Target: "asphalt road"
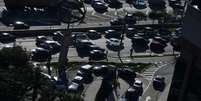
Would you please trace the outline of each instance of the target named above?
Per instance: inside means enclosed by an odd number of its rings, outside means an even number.
[[[162,65],[160,69],[159,69],[155,72],[154,76],[159,75],[163,76],[164,78],[165,76],[165,81],[166,85],[165,90],[162,92],[156,91],[153,87],[152,82],[152,80],[149,84],[143,95],[141,99],[141,101],[167,101],[167,97],[168,97],[169,90],[171,83],[173,75],[175,63],[174,59],[173,61],[167,64]]]
[[[91,6],[86,4],[87,11],[85,20],[84,21],[85,23],[80,25],[76,24],[71,25],[75,27],[78,26],[78,27],[81,26],[104,26],[109,25],[109,21],[112,19],[119,17],[121,17],[125,16],[127,12],[131,12],[130,13],[138,11],[142,12],[146,14],[151,11],[149,7],[145,8],[147,9],[138,10],[125,3],[125,0],[121,0],[121,1],[123,4],[123,8],[117,10],[108,8],[108,12],[102,14],[95,12]],[[50,26],[52,25],[44,26],[39,26],[41,25],[36,26],[32,26],[29,28],[35,30],[40,29],[55,29],[62,28],[62,29],[66,28],[66,24],[65,23],[61,23],[61,25],[56,25]],[[146,21],[138,21],[138,24],[151,24],[154,22],[150,19],[148,17]],[[0,23],[0,30],[13,30],[11,26],[11,28],[4,25],[5,24]],[[46,19],[50,19],[46,17],[47,18],[36,18],[38,19],[30,18],[33,20],[39,22],[43,22],[42,20]],[[0,0],[0,11],[1,11],[5,8],[4,5],[3,0]],[[172,8],[168,6],[167,7],[167,12],[170,14],[174,13],[173,12]],[[46,23],[48,23],[47,21]],[[157,23],[156,21],[155,23]]]
[[[128,57],[130,56],[130,52],[131,46],[132,44],[130,39],[126,38],[122,41],[124,42],[124,46],[125,48],[121,51],[120,55],[122,58],[124,62],[132,62],[136,60],[135,57],[133,58]],[[94,43],[95,44],[100,47],[106,49],[108,52],[109,61],[112,61],[119,62],[118,55],[117,57],[117,52],[111,51],[106,48],[106,40],[105,38],[101,38],[101,39],[93,41]],[[32,49],[36,48],[35,42],[35,38],[25,38],[23,39],[17,39],[17,40],[16,44],[21,46],[25,48],[26,48],[27,51],[31,51]],[[68,55],[69,61],[80,61],[87,62],[88,60],[88,58],[82,58],[78,57],[77,53],[75,48],[71,47],[70,49],[69,47],[69,51]],[[163,54],[159,54],[158,60],[160,60],[160,58],[163,58],[163,55],[172,55],[172,47],[169,43],[168,45],[165,49],[166,52]],[[133,56],[137,56],[136,57],[144,55],[147,56],[156,55],[158,55],[153,53],[149,50],[148,50],[144,53],[133,53]],[[58,61],[58,54],[52,56],[53,58],[52,62],[53,61]],[[0,47],[6,46],[4,44],[0,44]],[[150,58],[150,60],[146,59],[148,60],[143,62],[153,61]],[[10,45],[12,45],[11,43]]]
[[[86,24],[82,24],[81,26],[91,26],[98,25],[102,26],[109,25],[109,21],[114,18],[117,17],[117,13],[114,9],[110,9],[108,13],[102,14],[101,14],[94,12],[92,8],[88,7],[88,11],[85,20]],[[131,46],[131,40],[126,38],[124,40],[125,49],[121,51],[121,58],[122,56],[124,62],[132,62],[140,63],[138,62],[145,63],[157,63],[167,61],[173,58],[172,56],[151,57],[141,58],[128,58]],[[164,99],[162,100],[160,101],[165,101],[163,96],[168,94],[167,93],[163,94],[154,91],[151,84],[149,86],[146,82],[143,88],[146,88],[142,98],[141,101],[145,101],[149,95],[151,100],[148,101],[157,101],[158,99]],[[166,82],[167,86],[170,83],[172,75],[174,64],[171,64],[166,66],[162,69],[156,72],[157,75],[162,75],[166,77]],[[17,45],[21,45],[29,51],[32,49],[36,48],[34,40],[36,40],[33,38],[28,38],[24,39],[17,39]],[[74,48],[70,48],[70,50],[68,54],[69,61],[75,61],[88,62],[87,58],[83,58],[83,59],[78,57],[76,52]],[[119,9],[118,12],[118,16],[123,16],[128,12],[133,12],[137,10],[134,8],[130,8],[130,6],[124,3],[124,9]],[[117,57],[117,52],[115,52],[109,51],[108,58],[109,56],[109,62],[120,62],[118,58]],[[62,27],[66,28],[66,24],[62,24],[62,26],[42,26],[44,27],[38,26],[32,27],[30,28],[37,29],[42,29],[40,28],[47,29],[53,29],[57,27],[61,28]],[[106,40],[103,38],[98,40],[94,41],[94,43],[101,47],[106,49],[105,44]],[[166,54],[171,54],[172,52],[172,48],[169,44],[165,49],[166,51],[165,55]],[[0,30],[8,30],[6,29],[12,30],[12,28],[4,26],[1,22],[0,24]],[[129,86],[122,82],[122,88],[121,95],[128,87]],[[136,56],[142,55],[146,55],[148,56],[150,55],[150,51],[145,52],[147,53],[135,53]],[[148,24],[153,22],[149,18],[146,22],[142,21],[138,23],[144,23]],[[89,92],[93,92],[98,87],[96,86],[92,87],[91,86]],[[52,61],[58,61],[58,55],[54,55]],[[98,80],[91,85],[89,86],[97,85],[102,81]],[[3,0],[0,0],[0,8],[3,8],[4,5]],[[144,10],[141,11],[146,13],[146,11],[150,9],[148,8]],[[92,96],[91,93],[85,95],[88,96]],[[1,44],[0,47],[1,47],[5,46]],[[72,26],[78,26],[76,24]],[[90,100],[85,100],[88,101],[92,101]],[[171,12],[171,8],[167,8],[170,9]],[[88,99],[92,99],[94,98],[90,98]]]

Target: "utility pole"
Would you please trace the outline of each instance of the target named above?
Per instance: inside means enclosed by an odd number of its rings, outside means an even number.
[[[65,84],[66,85],[68,84],[68,80],[66,76],[66,66],[68,61],[67,57],[69,49],[69,48],[71,41],[71,31],[69,30],[70,24],[68,24],[66,31],[63,32],[64,36],[64,38],[62,42],[61,53],[60,51],[58,66],[59,77]]]

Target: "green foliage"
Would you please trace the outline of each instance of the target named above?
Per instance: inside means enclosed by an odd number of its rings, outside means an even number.
[[[0,97],[2,101],[83,101],[80,95],[81,94],[74,94],[77,96],[70,97],[66,90],[61,91],[57,89],[51,79],[41,73],[41,70],[38,68],[34,68],[29,62],[29,56],[25,50],[18,46],[16,47],[3,48],[0,52]]]
[[[22,47],[18,46],[16,47],[7,47],[0,50],[0,67],[7,67],[9,65],[18,66],[16,67],[21,66],[27,65],[29,58],[28,54],[26,52]]]

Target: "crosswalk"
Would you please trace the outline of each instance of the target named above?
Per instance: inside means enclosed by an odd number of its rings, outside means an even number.
[[[142,74],[145,78],[146,79],[149,81],[151,81],[152,80],[155,73],[158,69],[166,65],[167,64],[169,63],[166,61],[159,61],[161,62],[157,62],[149,68],[145,70]]]

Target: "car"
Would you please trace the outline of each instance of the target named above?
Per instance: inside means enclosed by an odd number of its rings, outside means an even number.
[[[82,0],[85,2],[83,3],[90,4],[91,4],[92,0]]]
[[[164,48],[167,47],[163,45],[165,44],[162,44],[156,41],[152,41],[150,44],[150,50],[154,53],[161,54],[165,52]]]
[[[75,44],[75,47],[78,48],[83,48],[81,47],[85,48],[91,45],[95,45],[92,41],[85,39],[81,40],[77,40]]]
[[[125,93],[125,95],[126,101],[139,101],[140,94],[139,94],[138,90],[132,87],[129,87]]]
[[[162,10],[166,8],[165,4],[166,6],[166,2],[163,0],[148,0],[149,6],[151,9],[156,10]]]
[[[178,3],[182,3],[178,0],[168,0],[170,6],[175,4]]]
[[[126,0],[126,3],[130,4],[128,5],[133,5],[135,0]]]
[[[88,64],[84,65],[82,65],[79,69],[79,70],[84,72],[88,74],[91,74],[92,72],[93,66]]]
[[[201,10],[201,4],[200,0],[192,0],[191,3],[191,5],[197,5],[199,10]]]
[[[87,47],[89,51],[95,50],[99,50],[103,52],[105,51],[105,49],[100,47],[96,45],[90,45]]]
[[[136,79],[133,85],[133,89],[134,87],[137,91],[138,89],[138,92],[139,96],[142,96],[143,92],[143,82],[141,80],[137,79]]]
[[[108,39],[112,38],[121,39],[121,33],[115,30],[110,29],[106,31],[105,32],[105,38]]]
[[[111,39],[107,39],[106,42],[106,46],[109,50],[116,51],[120,51],[124,49],[124,43],[120,43],[122,42],[118,39],[114,38],[109,38]]]
[[[108,3],[108,7],[118,9],[122,8],[122,3],[118,0],[104,0],[105,3]]]
[[[105,50],[97,46],[89,40],[81,40],[79,41],[75,44],[75,46],[79,57],[80,55],[81,58],[86,57],[88,57],[90,53],[91,50],[95,49],[100,50]]]
[[[142,37],[147,40],[149,39],[149,37],[144,31],[142,32],[143,31],[138,31],[138,33],[136,35],[140,37]]]
[[[129,101],[138,101],[140,96],[142,96],[143,92],[143,87],[142,86],[143,84],[141,80],[137,79],[136,78],[134,85],[128,88],[125,94],[125,98]]]
[[[60,31],[56,31],[58,32],[54,32],[52,38],[53,40],[59,42],[61,44],[64,39],[64,34]]]
[[[103,76],[108,70],[108,66],[104,65],[96,65],[98,66],[94,66],[93,71],[94,75],[97,76]]]
[[[87,34],[87,37],[88,35],[89,39],[94,40],[100,39],[102,37],[101,33],[100,33],[95,30],[89,30]]]
[[[5,33],[0,33],[0,42],[4,44],[9,43],[15,42],[16,38],[15,36],[9,33],[7,33],[3,32]]]
[[[90,50],[89,59],[89,60],[93,60],[97,61],[106,59],[107,57],[106,53],[104,52],[106,51],[98,50],[92,50],[91,52]]]
[[[181,10],[185,8],[186,7],[182,5],[181,2],[178,2],[169,4],[173,9],[179,10],[180,9]],[[199,5],[198,6],[199,8]]]
[[[91,84],[89,83],[93,82],[93,78],[91,70],[90,72],[88,71],[89,72],[85,71],[79,70],[77,72],[77,76],[79,76],[83,77],[83,83],[87,84]]]
[[[123,69],[118,69],[118,76],[127,82],[130,86],[133,85],[134,81],[136,77],[136,73],[132,70],[128,68],[121,68]]]
[[[82,40],[89,40],[89,37],[84,33],[73,33],[71,37],[72,37],[72,44],[75,45],[81,41]]]
[[[107,9],[109,8],[101,1],[99,0],[93,0],[91,4],[91,5],[96,12],[100,13],[104,13],[108,11]]]
[[[45,42],[38,44],[37,43],[37,47],[40,47],[46,49],[50,51],[52,55],[57,54],[59,51],[60,53],[61,48],[61,44],[60,44],[56,41],[46,40]]]
[[[166,47],[168,42],[169,41],[159,36],[155,36],[153,39],[153,41],[157,41],[158,42]]]
[[[105,49],[102,48],[95,45],[84,45],[80,46],[77,46],[76,49],[78,53],[78,56],[83,57],[89,57],[91,53],[90,52],[94,50],[97,50],[101,52],[105,52]]]
[[[69,85],[68,86],[67,90],[68,88],[68,92],[73,93],[75,93],[80,92],[84,90],[84,86],[82,84],[78,84],[74,82],[73,82]]]
[[[145,0],[136,0],[133,5],[136,9],[143,9],[147,8],[147,6],[145,2]]]
[[[162,36],[167,35],[171,35],[169,34],[173,33],[166,28],[160,28],[159,30],[159,34]]]
[[[125,24],[125,22],[123,18],[117,18],[110,20],[110,25],[113,26],[120,26]]]
[[[35,40],[36,44],[36,46],[38,46],[42,43],[43,43],[49,39],[45,36],[37,36]]]
[[[136,20],[137,21],[135,16],[131,13],[127,13],[124,18],[126,24],[131,25],[132,25],[136,24]]]
[[[136,36],[132,38],[132,47],[135,51],[136,52],[145,52],[148,48],[149,50],[148,42],[149,44],[149,40],[146,39],[140,36]]]
[[[130,27],[128,29],[127,27],[126,33],[126,37],[130,39],[132,39],[137,33],[137,32],[136,28]]]
[[[158,75],[155,77],[154,78],[152,84],[153,82],[153,88],[158,91],[163,91],[165,87],[165,77]]]
[[[75,76],[73,80],[71,81],[76,83],[79,84],[83,84],[84,78],[81,76]]]
[[[183,31],[182,33],[182,27],[178,27],[177,29],[176,27],[175,34],[179,36],[182,35]]]
[[[31,50],[31,59],[32,61],[41,62],[46,62],[50,56],[50,54],[49,50],[42,48],[38,48]]]
[[[13,24],[15,30],[16,29],[29,29],[31,27],[29,25],[21,21],[17,21]]]

